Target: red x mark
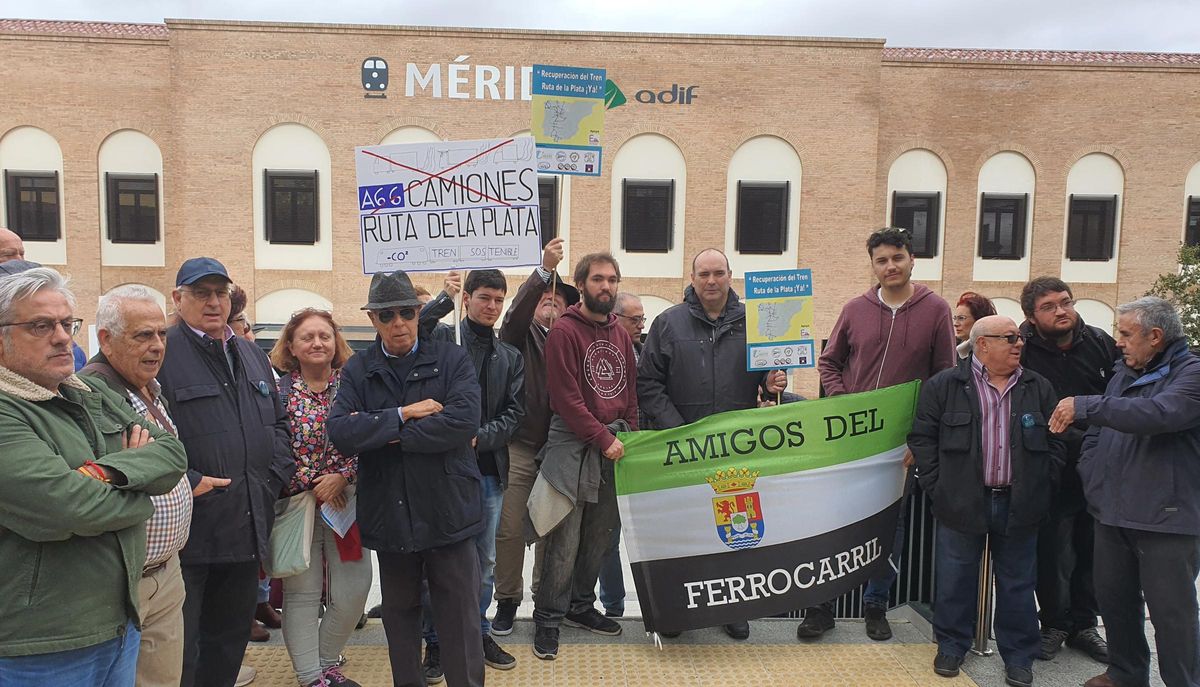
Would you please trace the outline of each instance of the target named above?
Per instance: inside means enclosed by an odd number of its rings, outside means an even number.
[[[431,173],[404,164],[367,150],[361,152],[401,168],[421,174],[427,177],[412,184],[409,188],[414,188],[434,178],[442,180],[505,206],[512,205],[500,199],[489,196],[481,191],[472,188],[455,180],[441,176],[447,173],[513,142],[514,139],[508,139],[457,164],[436,173]],[[371,214],[378,212],[382,208],[376,208]]]

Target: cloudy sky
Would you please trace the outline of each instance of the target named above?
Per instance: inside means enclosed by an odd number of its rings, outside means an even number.
[[[884,38],[893,46],[1072,49],[1200,52],[1200,2],[1194,0],[922,0],[903,2],[883,0],[742,0],[735,2],[708,0],[478,0],[336,0],[332,2],[306,2],[302,0],[166,0],[43,0],[18,4],[14,0],[0,4],[0,17],[158,22],[167,17],[178,18],[588,30],[836,36]]]

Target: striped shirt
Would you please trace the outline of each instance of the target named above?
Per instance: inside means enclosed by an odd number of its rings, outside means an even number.
[[[1011,411],[1011,392],[1024,370],[1020,365],[1013,371],[1004,390],[1000,392],[990,384],[986,369],[976,356],[971,355],[972,372],[975,379],[981,414],[980,418],[984,484],[988,487],[1010,487],[1012,478],[1010,417]]]
[[[144,568],[148,569],[165,562],[183,548],[188,539],[193,507],[190,483],[186,474],[168,494],[150,497],[155,510],[147,525],[147,556]],[[177,432],[160,398],[160,386],[156,380],[151,380],[148,389],[157,410],[167,421],[167,426],[162,426],[149,411],[145,402],[138,394],[128,391],[127,395],[134,410],[173,435]]]

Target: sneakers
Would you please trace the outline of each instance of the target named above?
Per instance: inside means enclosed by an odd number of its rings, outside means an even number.
[[[1033,674],[1031,669],[1020,667],[1013,665],[1008,665],[1005,669],[1005,683],[1011,687],[1032,687],[1033,683]]]
[[[514,668],[516,664],[516,659],[497,644],[489,634],[483,634],[483,643],[484,663],[489,666],[501,670],[508,670]]]
[[[343,675],[339,666],[335,664],[324,669],[322,675],[326,685],[329,687],[362,687],[359,683],[348,678]]]
[[[737,640],[744,640],[748,639],[750,632],[749,622],[739,622],[722,625],[723,629],[730,638]]]
[[[1051,660],[1057,655],[1068,636],[1068,632],[1053,628],[1043,628],[1041,632],[1040,653],[1037,657],[1041,660]]]
[[[491,623],[491,634],[498,636],[506,636],[512,633],[514,621],[519,602],[514,600],[506,599],[502,599],[497,601],[497,611]]]
[[[1101,638],[1096,628],[1089,628],[1078,632],[1066,639],[1066,645],[1086,653],[1095,661],[1106,664],[1109,662],[1108,646],[1105,640]]]
[[[318,677],[317,679],[302,686],[304,687],[328,687],[328,683],[324,677]]]
[[[537,658],[545,660],[555,660],[559,649],[559,629],[552,627],[543,627],[539,626],[535,628],[535,633],[532,651]]]
[[[963,658],[950,655],[938,652],[934,660],[934,672],[938,675],[943,677],[952,678],[959,675],[961,666],[963,662]]]
[[[562,622],[569,626],[585,629],[599,635],[612,636],[621,635],[622,627],[616,622],[602,615],[592,607],[583,612],[576,614],[567,613]]]
[[[425,656],[422,665],[425,678],[428,684],[438,684],[444,681],[444,674],[440,662],[440,648],[438,644],[427,644]]]
[[[886,608],[879,606],[866,606],[864,615],[866,633],[869,638],[876,641],[885,641],[890,639],[893,635],[890,625],[886,617]]]
[[[818,639],[826,632],[834,628],[834,619],[832,613],[823,607],[818,606],[805,609],[805,617],[797,629],[797,639]]]

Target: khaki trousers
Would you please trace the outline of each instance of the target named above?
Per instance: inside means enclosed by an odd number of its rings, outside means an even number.
[[[185,591],[178,554],[174,554],[161,569],[141,579],[139,585],[139,607],[143,620],[136,674],[136,684],[140,687],[178,687],[181,679],[183,658],[183,606],[185,598]]]
[[[504,494],[496,540],[495,589],[494,596],[497,601],[506,600],[521,602],[524,596],[523,568],[526,547],[525,538],[525,521],[527,513],[527,502],[538,472],[535,460],[536,453],[529,444],[516,440],[509,445],[509,458],[508,479]],[[540,545],[535,547],[535,554],[531,595],[537,590],[541,567],[542,549]]]

